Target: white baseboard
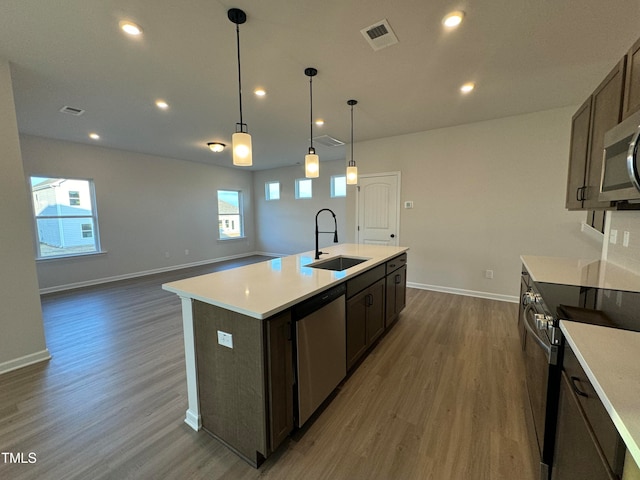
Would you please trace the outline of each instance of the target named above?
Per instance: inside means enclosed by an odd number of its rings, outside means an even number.
[[[513,303],[519,303],[519,297],[515,296],[468,290],[450,287],[445,287],[411,282],[407,282],[407,287],[419,289],[466,296],[488,299]]]
[[[38,291],[41,295],[51,293],[75,289],[123,280],[161,273],[193,267],[217,263],[225,261],[237,259],[255,255],[270,255],[257,252],[246,253],[189,263],[165,267],[143,271],[120,275],[95,279],[50,287],[42,288]]]
[[[50,353],[47,349],[37,352],[2,363],[0,363],[0,375],[21,368],[37,363],[45,361],[52,359]]]

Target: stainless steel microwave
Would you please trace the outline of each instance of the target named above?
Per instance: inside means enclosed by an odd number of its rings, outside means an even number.
[[[604,137],[604,151],[599,199],[601,201],[640,201],[640,111],[635,113],[607,132]]]

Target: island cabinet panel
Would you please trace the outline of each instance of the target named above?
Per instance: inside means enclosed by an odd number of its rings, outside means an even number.
[[[347,299],[346,311],[347,363],[347,369],[351,369],[384,331],[385,321],[385,289],[384,266],[380,267],[376,281],[358,293]],[[347,283],[347,292],[349,292],[349,282],[354,281],[359,281],[359,276]],[[369,275],[369,279],[376,278]]]
[[[291,319],[290,310],[278,315],[267,321],[268,355],[269,416],[270,434],[270,450],[273,451],[284,441],[294,428],[293,383],[294,383],[293,366]]]
[[[268,455],[267,430],[265,351],[263,339],[263,321],[249,317],[216,306],[193,300],[194,329],[200,409],[203,428],[230,447],[255,467]],[[218,331],[232,335],[233,349],[218,343]]]
[[[385,327],[387,328],[393,324],[397,319],[400,312],[406,306],[406,254],[387,262],[386,291],[386,300]]]

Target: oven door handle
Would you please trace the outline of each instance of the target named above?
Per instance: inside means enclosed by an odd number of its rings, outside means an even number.
[[[534,308],[530,305],[526,305],[524,313],[524,323],[526,328],[533,337],[536,342],[547,354],[548,358],[551,358],[551,347],[544,342],[539,336],[530,323],[528,319],[529,317],[528,313]]]

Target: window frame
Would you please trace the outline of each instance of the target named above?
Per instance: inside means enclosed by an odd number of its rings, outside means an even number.
[[[68,177],[53,176],[47,175],[29,175],[29,184],[31,208],[31,212],[34,228],[34,237],[36,256],[36,261],[45,261],[61,259],[104,254],[101,246],[97,204],[94,180],[90,178]],[[49,215],[41,216],[36,214],[36,207],[32,179],[36,178],[66,181],[78,181],[87,182],[91,214],[83,215]],[[81,251],[74,253],[67,252],[56,255],[43,255],[42,243],[40,237],[40,230],[37,221],[45,219],[88,219],[89,223],[80,223],[80,237],[85,238],[93,238],[93,242],[94,250],[88,251]],[[70,207],[79,206],[80,202],[79,192],[75,190],[70,190],[67,195]],[[91,236],[84,236],[88,231],[83,227],[86,225],[91,225]],[[71,196],[71,193],[78,194],[78,196]]]
[[[246,238],[245,234],[244,219],[244,192],[240,189],[220,188],[216,190],[216,207],[218,224],[217,231],[218,231],[217,238],[220,241],[231,241]],[[238,214],[239,234],[236,236],[223,236],[221,225],[224,223],[226,225],[231,225],[231,229],[235,229],[234,219],[228,218],[234,214],[220,214],[220,192],[236,193],[238,198]],[[225,215],[225,218],[222,218],[221,215]]]
[[[330,179],[330,198],[344,198],[348,195],[347,194],[346,174],[341,174],[337,175],[332,175]],[[342,195],[337,195],[335,192],[335,181],[339,178],[345,179],[344,180],[344,194]]]
[[[280,198],[281,188],[280,181],[269,181],[265,182],[265,200],[268,201],[273,201],[280,200],[281,196]],[[277,197],[271,197],[271,193],[270,188],[271,185],[277,185]]]
[[[298,178],[296,179],[295,180],[295,199],[305,200],[312,199],[313,197],[313,183],[312,179],[308,178]],[[310,188],[310,194],[308,197],[304,197],[300,196],[300,183],[304,181],[305,182],[309,181]]]

